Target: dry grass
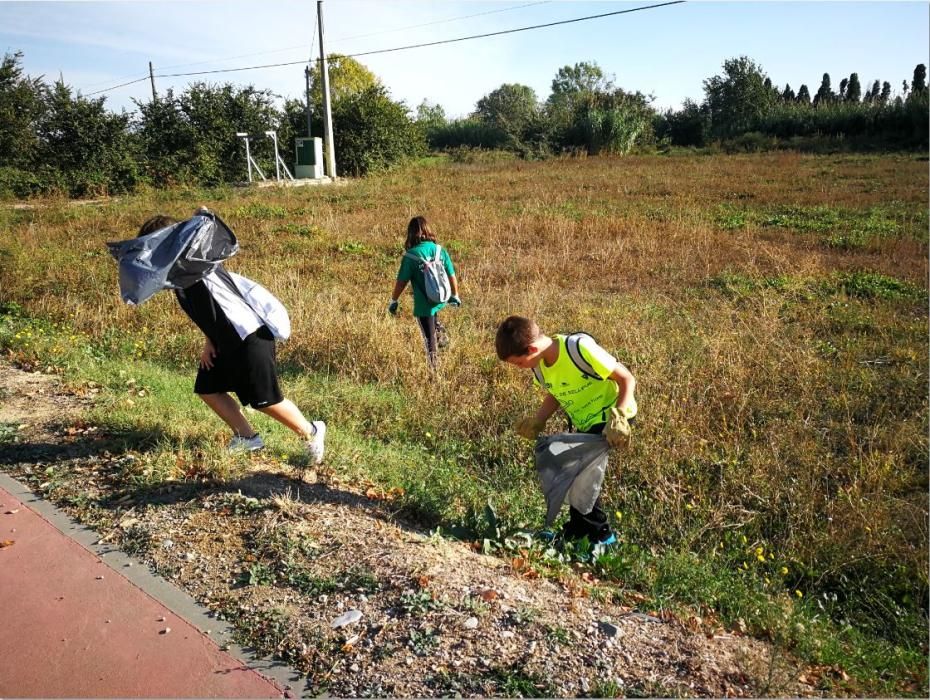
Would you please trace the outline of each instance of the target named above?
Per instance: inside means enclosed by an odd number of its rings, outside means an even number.
[[[486,480],[525,449],[504,435],[518,414],[535,405],[528,378],[497,362],[492,345],[495,325],[509,313],[530,315],[548,332],[587,330],[631,368],[639,380],[640,417],[634,449],[618,464],[606,488],[610,506],[624,512],[628,537],[658,547],[684,547],[711,556],[724,534],[740,532],[748,552],[759,546],[790,564],[792,585],[818,595],[857,580],[927,612],[927,164],[911,156],[809,156],[781,153],[746,157],[636,157],[420,167],[340,187],[285,190],[151,193],[110,205],[75,209],[58,202],[38,210],[0,213],[6,232],[0,248],[0,301],[21,303],[31,314],[67,322],[110,352],[128,352],[190,367],[199,339],[167,297],[130,309],[117,299],[115,267],[102,242],[132,236],[139,222],[156,211],[182,216],[201,203],[218,211],[239,235],[243,251],[228,266],[269,286],[289,307],[295,332],[280,354],[286,366],[401,392],[406,410],[366,422],[367,407],[347,404],[340,409],[380,440],[431,433],[454,447],[465,475]],[[443,359],[441,381],[429,383],[408,296],[396,320],[384,313],[408,218],[426,214],[456,263],[465,306],[443,313],[454,343]],[[876,274],[854,290],[848,280],[860,270]],[[884,292],[887,281],[904,283],[901,292]]]

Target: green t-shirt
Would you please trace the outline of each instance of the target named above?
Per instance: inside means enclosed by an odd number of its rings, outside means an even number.
[[[419,317],[433,316],[446,305],[443,303],[434,303],[426,296],[420,264],[404,255],[396,280],[403,282],[410,282],[413,291],[414,301],[413,315]],[[434,258],[436,251],[436,243],[425,241],[411,248],[407,252],[412,254],[423,260]],[[449,277],[455,276],[455,272],[450,258],[445,248],[441,248],[441,259]]]
[[[583,336],[578,344],[579,350],[602,380],[593,379],[581,372],[571,359],[566,348],[566,335],[555,335],[554,340],[558,343],[559,353],[556,362],[549,367],[541,360],[538,367],[543,378],[543,389],[553,396],[566,413],[576,430],[585,431],[593,426],[607,421],[609,409],[615,405],[619,394],[619,386],[615,381],[607,379],[617,365],[617,360],[589,337]],[[534,372],[534,384],[539,384]]]

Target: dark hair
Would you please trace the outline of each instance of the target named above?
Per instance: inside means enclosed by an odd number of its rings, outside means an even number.
[[[525,356],[529,351],[529,346],[541,335],[536,323],[530,319],[519,316],[509,316],[498,327],[495,340],[496,351],[499,359],[505,360],[513,356]]]
[[[408,250],[420,243],[426,241],[436,242],[435,237],[424,216],[416,216],[410,220],[407,229],[407,235],[405,243],[405,250]]]
[[[140,237],[154,232],[177,223],[177,220],[171,217],[160,214],[153,216],[143,223],[138,232],[137,237]]]

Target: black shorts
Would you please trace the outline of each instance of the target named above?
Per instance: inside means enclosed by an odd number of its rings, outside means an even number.
[[[195,394],[211,394],[234,392],[243,406],[262,408],[276,404],[283,400],[283,395],[279,387],[276,368],[275,339],[267,327],[263,326],[245,338],[240,345],[232,350],[218,350],[211,369],[200,368],[196,378],[194,390]]]

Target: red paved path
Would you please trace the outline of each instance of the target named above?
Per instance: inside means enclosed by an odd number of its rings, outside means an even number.
[[[283,697],[278,687],[225,652],[210,639],[104,563],[100,558],[68,537],[0,487],[0,544],[11,539],[15,544],[0,548],[0,697]],[[169,627],[171,633],[159,633]]]

